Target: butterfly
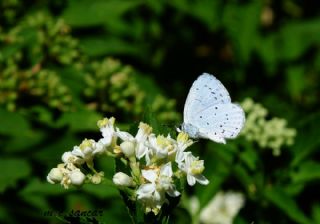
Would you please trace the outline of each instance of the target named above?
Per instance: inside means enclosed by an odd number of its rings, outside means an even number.
[[[243,109],[237,104],[232,103],[228,92],[221,82],[212,75],[207,73],[202,73],[194,82],[187,97],[184,108],[184,120],[180,130],[187,133],[192,138],[196,139],[201,138],[208,139],[220,143],[226,143],[226,139],[233,139],[239,134],[245,123],[245,117]]]

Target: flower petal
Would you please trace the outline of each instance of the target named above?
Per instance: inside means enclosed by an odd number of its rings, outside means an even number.
[[[154,170],[142,170],[142,175],[144,178],[152,183],[154,183],[156,180],[158,176],[157,172]]]
[[[193,186],[196,182],[196,181],[195,177],[191,175],[187,175],[187,181],[190,186]]]
[[[162,175],[166,176],[171,177],[173,173],[172,171],[171,162],[169,162],[167,163],[161,167],[160,171],[160,175]]]
[[[194,177],[196,180],[198,182],[203,185],[205,185],[209,184],[209,180],[204,176],[200,174],[196,175],[194,175]]]
[[[116,130],[116,134],[121,140],[126,141],[135,141],[134,137],[129,133],[128,132],[120,131],[118,127]]]

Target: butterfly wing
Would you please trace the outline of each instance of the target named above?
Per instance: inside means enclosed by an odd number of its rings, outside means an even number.
[[[231,139],[236,137],[244,126],[245,118],[244,111],[239,105],[231,103],[225,104],[218,104],[209,107],[203,110],[190,119],[191,124],[198,128],[200,133],[200,137],[210,139],[216,142],[225,143],[225,139]]]
[[[204,73],[198,77],[194,82],[190,90],[187,98],[185,103],[184,112],[184,123],[192,123],[191,121],[194,116],[196,116],[204,110],[217,104],[231,103],[231,99],[228,92],[221,82],[212,75]]]

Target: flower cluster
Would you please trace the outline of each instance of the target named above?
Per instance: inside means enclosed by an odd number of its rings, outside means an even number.
[[[108,155],[114,157],[124,164],[125,169],[117,169],[118,172],[113,176],[113,183],[121,190],[128,193],[131,200],[141,203],[146,213],[151,212],[158,214],[163,204],[168,202],[167,195],[171,197],[178,197],[180,193],[176,183],[180,183],[182,178],[186,178],[189,185],[192,186],[197,182],[205,185],[210,182],[203,176],[204,166],[204,162],[197,157],[193,156],[191,152],[186,150],[193,142],[186,133],[180,132],[175,140],[169,135],[165,136],[152,134],[152,128],[147,124],[140,122],[138,131],[135,136],[116,127],[114,118],[105,119],[98,121],[98,125],[102,134],[102,138],[97,141],[90,139],[85,139],[79,146],[75,146],[72,151],[65,152],[62,157],[63,162],[51,170],[47,177],[48,182],[53,183],[61,183],[66,189],[71,185],[80,185],[86,182],[96,184],[100,183],[103,177],[103,172],[97,172],[94,168],[94,157],[101,155]],[[85,166],[90,169],[90,173],[86,175],[83,172]]]
[[[270,148],[273,150],[273,154],[276,156],[280,155],[281,151],[280,150],[283,145],[292,145],[294,141],[294,137],[296,136],[296,130],[292,128],[287,128],[287,120],[280,118],[273,118],[269,120],[266,119],[268,112],[262,105],[253,102],[253,100],[248,98],[243,101],[241,105],[246,113],[246,124],[244,128],[241,133],[248,141],[252,141],[257,142],[260,147],[265,148]]]
[[[63,82],[60,77],[59,72],[52,68],[52,64],[58,63],[62,66],[72,66],[80,60],[80,52],[78,48],[78,41],[71,36],[71,29],[63,20],[54,18],[50,15],[42,12],[38,12],[24,17],[20,21],[16,21],[16,26],[9,29],[0,29],[0,74],[0,105],[5,106],[8,110],[13,111],[17,109],[19,103],[23,101],[34,102],[39,101],[53,108],[64,111],[71,109],[72,99],[69,88]],[[36,100],[23,100],[27,98],[31,98]],[[6,51],[12,52],[6,55]]]
[[[88,67],[85,78],[85,82],[86,86],[84,92],[85,96],[87,99],[91,108],[104,112],[111,113],[116,113],[125,114],[129,113],[135,116],[140,115],[144,110],[144,104],[150,100],[147,105],[150,105],[150,110],[156,114],[157,114],[157,119],[163,122],[173,122],[179,120],[180,116],[174,109],[176,104],[175,100],[167,98],[160,94],[156,95],[151,101],[147,93],[138,82],[136,73],[132,67],[128,65],[125,65],[118,60],[108,57],[101,61],[93,61]]]

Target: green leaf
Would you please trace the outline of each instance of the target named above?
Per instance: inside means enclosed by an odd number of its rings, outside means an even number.
[[[287,69],[287,75],[286,73],[287,83],[287,87],[290,94],[294,99],[298,99],[298,101],[301,96],[302,98],[303,91],[306,87],[305,71],[305,67],[300,65],[301,66],[292,66]]]
[[[28,183],[26,187],[22,189],[19,193],[21,196],[32,195],[60,195],[65,193],[67,191],[59,184],[51,184],[46,181],[46,177],[43,177],[43,180],[41,180],[37,178],[32,178]]]
[[[33,130],[32,132],[30,131],[24,135],[16,136],[8,139],[8,141],[5,148],[4,147],[4,151],[9,152],[20,152],[30,150],[30,148],[34,147],[38,144],[42,142],[46,136],[45,133],[39,131]]]
[[[88,0],[84,0],[80,1],[73,2],[63,13],[63,17],[66,21],[66,22],[72,26],[79,27],[85,27],[92,26],[101,25],[109,21],[118,20],[126,12],[133,9],[141,3],[140,1],[132,1],[124,0],[120,1],[114,0],[105,1],[99,0],[92,1]]]
[[[32,153],[33,158],[44,164],[45,164],[49,167],[57,166],[56,165],[56,164],[61,162],[61,157],[64,152],[72,150],[73,146],[78,145],[82,142],[77,138],[74,135],[61,132],[60,135],[54,138],[54,137],[43,146],[38,147],[39,151],[33,154]]]
[[[259,36],[255,44],[256,51],[260,56],[265,66],[264,67],[270,75],[276,74],[275,73],[276,69],[279,62],[278,48],[277,44],[278,42],[277,37],[278,36],[273,33],[272,34],[264,36]]]
[[[314,223],[320,223],[320,204],[318,203],[319,204],[315,204],[312,208],[312,216],[314,220],[313,224]]]
[[[247,64],[251,53],[254,48],[257,37],[258,36],[257,29],[260,24],[260,20],[262,5],[260,1],[251,2],[251,3],[241,5],[233,4],[228,4],[224,7],[223,16],[223,23],[226,30],[232,42],[235,47],[235,52],[238,56],[237,58]]]
[[[23,159],[13,158],[0,158],[0,169],[2,173],[0,177],[0,193],[4,192],[7,188],[11,187],[15,187],[15,186],[19,180],[23,179],[29,176],[31,172],[31,168],[29,163]]]
[[[247,147],[243,150],[245,151],[240,152],[239,155],[240,159],[244,162],[249,169],[253,171],[254,170],[256,169],[258,159],[258,155],[256,150],[251,147],[247,145]]]
[[[29,207],[35,207],[41,211],[44,208],[49,208],[49,203],[47,199],[41,195],[31,194],[33,195],[26,194],[24,195],[21,196],[21,197],[24,201],[30,205],[32,205]]]
[[[214,162],[210,162],[210,160],[204,160],[205,164],[205,169],[204,174],[210,182],[208,185],[204,186],[197,184],[195,187],[195,192],[199,199],[200,204],[200,208],[202,208],[212,199],[213,195],[221,189],[221,186],[230,174],[231,170],[231,166],[233,158],[233,149],[230,148],[224,145],[214,144],[216,143],[208,142],[207,147],[206,154],[201,158],[214,158]]]
[[[298,223],[303,224],[307,224],[311,223],[311,222],[300,209],[297,205],[294,199],[292,198],[280,188],[278,187],[270,187],[272,188],[267,188],[264,192],[264,197],[273,204],[285,213],[289,218]]]
[[[169,4],[174,7],[181,12],[183,12],[193,17],[199,21],[206,25],[209,30],[214,30],[218,28],[221,24],[222,3],[219,1],[205,0],[199,1],[177,0],[175,1],[168,1]]]
[[[30,127],[28,121],[20,114],[16,112],[10,112],[1,108],[0,109],[0,134],[6,135],[17,136],[24,135],[28,135],[29,130],[30,132]]]
[[[233,170],[234,174],[240,183],[242,183],[243,187],[243,188],[248,190],[248,186],[249,187],[254,185],[255,187],[255,182],[253,178],[244,167],[238,164],[233,166]]]
[[[1,47],[0,57],[1,61],[3,59],[7,59],[11,57],[18,52],[19,52],[24,45],[23,43],[14,43],[16,44],[11,44],[2,48]]]
[[[318,163],[314,161],[308,161],[299,165],[298,170],[295,172],[291,174],[292,181],[296,183],[300,182],[304,182],[314,180],[319,180],[320,178],[320,163]]]
[[[96,185],[92,184],[87,184],[83,185],[82,190],[95,196],[101,199],[112,198],[119,198],[119,193],[118,189],[114,187],[112,181],[110,180],[104,180],[104,182],[100,184]]]
[[[98,131],[97,122],[99,120],[102,118],[97,112],[93,111],[85,110],[81,110],[83,111],[71,112],[67,112],[63,114],[57,122],[57,126],[60,127],[65,126],[69,126],[70,130],[73,131]]]
[[[307,49],[313,45],[318,43],[320,39],[320,19],[314,19],[314,20],[294,22],[289,23],[284,26],[283,27],[279,34],[279,47],[279,51],[280,57],[286,60],[292,60],[297,58],[303,55]]]
[[[319,129],[320,117],[320,113],[316,113],[314,114],[309,116],[301,121],[297,129],[297,133],[298,133],[297,137],[295,139],[295,144],[290,148],[294,154],[294,158],[291,163],[292,166],[296,166],[305,159],[310,156],[318,150],[319,145],[320,147]]]
[[[214,171],[209,177],[208,175],[206,176],[210,182],[208,185],[204,186],[197,185],[195,186],[196,192],[196,194],[199,198],[200,204],[200,208],[202,208],[206,206],[208,202],[212,199],[213,195],[215,195],[221,188],[221,186],[229,175],[229,172],[225,171]]]
[[[96,56],[113,55],[122,55],[120,54],[131,55],[137,57],[141,56],[141,54],[144,55],[144,53],[140,51],[142,50],[140,45],[138,46],[131,43],[123,40],[119,38],[115,38],[106,36],[99,37],[93,36],[95,37],[82,38],[80,41],[80,48],[89,56],[98,57]]]

